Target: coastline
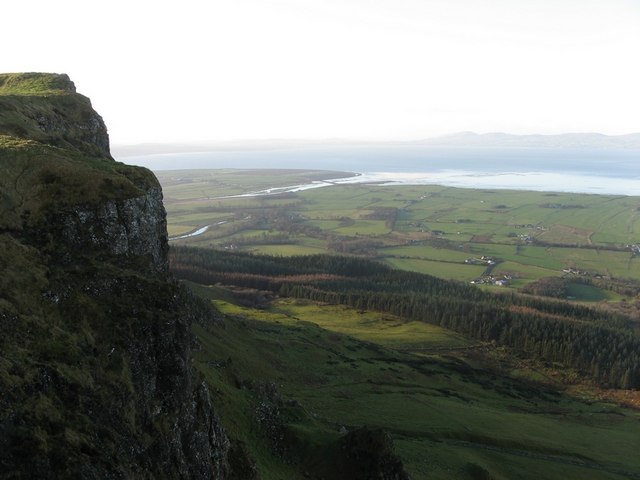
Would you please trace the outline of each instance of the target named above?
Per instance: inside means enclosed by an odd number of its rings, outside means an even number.
[[[156,172],[175,170],[257,169],[266,170],[321,170],[339,172],[356,172],[352,176],[254,192],[245,195],[265,195],[277,193],[288,193],[327,186],[360,183],[374,183],[382,185],[411,185],[432,184],[463,188],[520,190],[634,196],[640,196],[640,151],[545,149],[448,149],[419,147],[405,148],[341,148],[239,151],[160,154],[120,158],[127,163],[146,167]]]
[[[312,189],[343,185],[374,184],[381,186],[440,185],[450,187],[474,189],[498,189],[509,190],[606,195],[640,196],[640,179],[628,179],[606,178],[568,173],[538,172],[513,172],[495,173],[449,170],[429,173],[419,172],[385,172],[355,173],[351,176],[281,187],[276,187],[242,194],[214,197],[210,200],[221,199],[264,196],[298,192]]]

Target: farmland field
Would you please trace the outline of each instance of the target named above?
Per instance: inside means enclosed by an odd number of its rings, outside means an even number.
[[[640,281],[639,255],[640,233],[640,197],[504,190],[464,189],[432,185],[385,186],[374,184],[335,185],[296,191],[282,187],[322,182],[350,174],[338,172],[291,170],[227,170],[159,171],[158,176],[164,188],[169,231],[174,243],[222,249],[234,249],[281,255],[324,253],[360,255],[378,259],[397,268],[412,270],[444,278],[516,289],[545,277],[556,276]],[[576,300],[613,299],[610,295],[596,295],[592,289],[574,289]],[[206,226],[208,230],[198,235],[176,239]]]

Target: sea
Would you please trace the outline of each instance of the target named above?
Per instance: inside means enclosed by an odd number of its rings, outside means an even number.
[[[144,166],[154,171],[191,169],[314,169],[356,173],[357,176],[335,180],[338,183],[373,182],[385,185],[414,184],[433,184],[466,188],[505,189],[640,196],[640,150],[612,149],[481,147],[438,147],[418,145],[329,145],[277,148],[251,148],[182,153],[170,153],[121,157],[116,159],[128,164]],[[328,183],[316,182],[297,189],[323,187]]]

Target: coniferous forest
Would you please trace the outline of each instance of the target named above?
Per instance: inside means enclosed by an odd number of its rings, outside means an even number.
[[[443,280],[427,275],[393,269],[373,261],[355,257],[323,255],[280,257],[185,247],[173,247],[170,255],[173,272],[180,278],[203,284],[220,284],[255,289],[275,295],[350,306],[357,309],[384,312],[440,326],[479,340],[513,348],[529,356],[561,364],[576,369],[603,387],[630,389],[640,387],[640,339],[634,334],[632,321],[625,316],[568,302],[517,294],[494,294],[460,282]]]

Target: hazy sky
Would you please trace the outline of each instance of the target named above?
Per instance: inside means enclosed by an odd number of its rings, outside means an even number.
[[[3,3],[1,71],[48,71],[68,73],[106,120],[113,144],[152,142],[211,141],[241,139],[298,138],[415,139],[464,130],[480,132],[547,133],[586,131],[620,134],[640,131],[640,0],[350,0],[112,0],[101,2],[82,0],[21,0]]]

